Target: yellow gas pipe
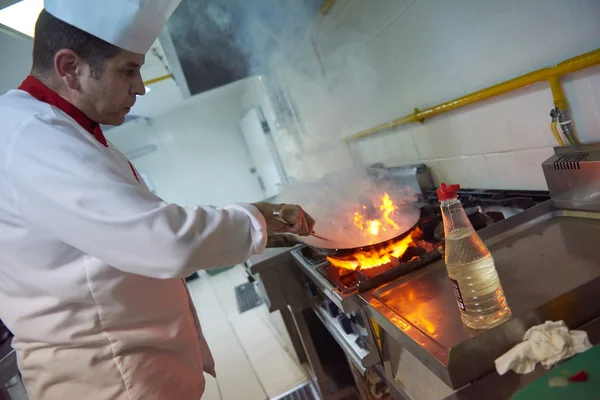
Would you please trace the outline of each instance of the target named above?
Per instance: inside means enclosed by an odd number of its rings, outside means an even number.
[[[333,5],[335,1],[336,0],[326,0],[321,7],[319,14],[317,19],[319,19],[326,15],[329,11],[330,9]]]
[[[156,78],[150,79],[148,80],[143,82],[145,86],[146,86],[162,81],[172,78],[173,78],[173,76],[172,74],[168,74],[166,75],[160,76]]]
[[[561,84],[558,76],[551,76],[548,80],[552,93],[555,107],[561,109],[567,109],[567,101]]]
[[[557,121],[553,120],[551,123],[551,129],[554,136],[560,146],[564,146],[564,142],[557,128]]]
[[[486,88],[424,110],[419,110],[415,108],[413,113],[400,118],[354,134],[343,139],[345,143],[371,136],[383,131],[389,130],[404,124],[415,122],[422,122],[427,118],[481,101],[543,81],[549,81],[555,98],[555,102],[566,105],[566,100],[558,79],[561,76],[600,64],[600,48],[592,51],[566,60],[554,66],[544,68]]]
[[[554,76],[547,79],[551,89],[554,101],[555,110],[553,110],[554,115],[552,118],[551,127],[552,131],[560,146],[564,146],[564,142],[557,128],[557,124],[561,121],[557,121],[559,111],[568,111],[568,103],[565,94],[558,76]],[[569,144],[575,144],[579,142],[574,131],[572,128],[572,124],[569,123],[572,132],[568,136],[565,132],[565,136],[569,142]]]
[[[549,84],[551,89],[554,101],[555,108],[560,109],[567,109],[567,103],[565,95],[559,78],[555,76],[548,79]],[[557,127],[557,119],[556,115],[552,115],[551,128],[552,132],[560,146],[564,146],[564,142]]]

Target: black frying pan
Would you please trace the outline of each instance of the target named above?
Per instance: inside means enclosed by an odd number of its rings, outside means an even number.
[[[417,211],[406,223],[403,227],[402,232],[393,237],[384,239],[380,242],[358,247],[344,247],[332,239],[326,241],[313,237],[305,237],[301,238],[302,241],[313,249],[326,256],[332,256],[341,257],[359,252],[365,252],[378,247],[383,244],[390,241],[398,241],[409,235],[410,233],[418,223],[420,215]]]

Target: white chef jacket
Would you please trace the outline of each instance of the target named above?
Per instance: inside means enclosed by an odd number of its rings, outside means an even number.
[[[204,391],[203,370],[214,375],[214,364],[183,278],[198,270],[233,265],[263,251],[267,237],[265,220],[257,209],[245,203],[222,208],[186,208],[163,201],[139,182],[126,158],[113,145],[104,146],[64,112],[20,90],[12,90],[0,98],[0,290],[0,317],[15,336],[13,342],[22,376],[31,400],[166,400],[198,400]]]

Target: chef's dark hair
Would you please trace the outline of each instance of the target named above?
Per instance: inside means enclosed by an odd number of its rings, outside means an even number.
[[[62,21],[49,13],[43,9],[35,25],[35,33],[33,49],[33,60],[32,71],[43,74],[54,70],[54,58],[57,52],[63,49],[68,49],[73,51],[77,54],[89,64],[93,76],[98,79],[102,75],[106,61],[116,56],[121,49],[80,29]]]

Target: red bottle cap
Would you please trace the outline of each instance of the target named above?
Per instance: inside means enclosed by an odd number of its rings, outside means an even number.
[[[447,183],[441,183],[441,185],[436,191],[439,200],[442,201],[450,199],[457,198],[457,192],[460,188],[460,185],[456,184],[448,185],[445,184]]]

